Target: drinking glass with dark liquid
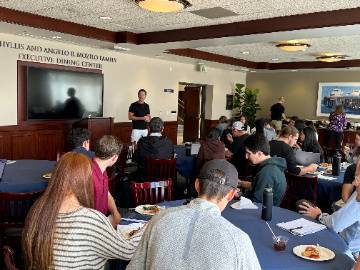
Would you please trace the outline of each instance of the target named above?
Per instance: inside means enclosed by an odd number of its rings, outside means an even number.
[[[289,239],[287,237],[283,236],[280,235],[280,236],[273,237],[273,246],[274,250],[278,251],[282,251],[286,249],[286,246]]]

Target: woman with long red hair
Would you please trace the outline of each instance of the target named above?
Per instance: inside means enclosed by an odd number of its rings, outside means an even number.
[[[107,218],[101,213],[93,209],[93,192],[91,164],[88,158],[82,154],[69,152],[62,156],[57,165],[47,188],[43,195],[35,203],[28,214],[23,234],[23,250],[27,269],[61,269],[65,268],[80,269],[102,269],[108,259],[118,258],[129,261],[140,239],[140,235],[127,241],[116,232]]]

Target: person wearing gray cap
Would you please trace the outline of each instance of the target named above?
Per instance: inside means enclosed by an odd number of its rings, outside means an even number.
[[[221,213],[237,192],[238,177],[235,167],[225,160],[216,159],[207,162],[201,169],[194,186],[200,196],[193,200],[187,205],[167,209],[152,218],[133,257],[126,270],[161,270],[165,269],[180,270],[190,269],[237,270],[250,270],[261,269],[251,241],[248,235],[221,216]]]

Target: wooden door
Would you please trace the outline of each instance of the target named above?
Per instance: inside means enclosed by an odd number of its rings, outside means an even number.
[[[199,131],[200,109],[200,95],[201,87],[185,87],[184,102],[184,109],[185,113],[184,122],[184,129],[183,138],[184,142],[189,141],[196,141],[199,137]]]

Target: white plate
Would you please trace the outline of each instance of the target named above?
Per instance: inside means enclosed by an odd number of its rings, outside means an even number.
[[[143,224],[139,224],[138,222],[137,226],[132,226],[129,228],[122,231],[121,230],[121,234],[125,237],[124,238],[128,240],[135,236],[136,236],[136,234],[140,233],[141,228],[145,225]],[[130,233],[135,230],[137,230],[139,231],[135,233],[135,235],[130,236]]]
[[[146,215],[152,216],[158,214],[160,212],[161,208],[161,207],[154,205],[146,204],[148,205],[140,205],[135,208],[135,211],[141,214]],[[157,213],[153,213],[152,210],[145,210],[144,207],[151,207],[154,206],[158,207],[159,211]]]
[[[304,259],[314,261],[324,261],[331,260],[335,258],[335,253],[329,249],[326,248],[321,246],[311,245],[300,245],[293,248],[293,253],[298,256]],[[302,255],[302,252],[304,252],[306,247],[310,247],[309,246],[317,248],[319,248],[319,252],[320,258],[318,259],[306,257]]]
[[[45,179],[51,179],[52,175],[52,173],[47,173],[41,176]]]

